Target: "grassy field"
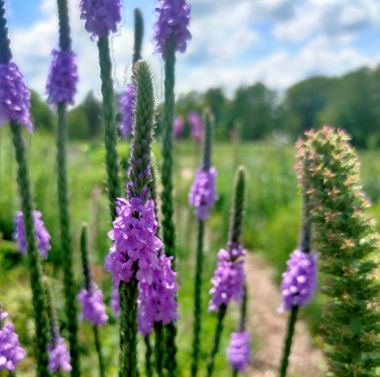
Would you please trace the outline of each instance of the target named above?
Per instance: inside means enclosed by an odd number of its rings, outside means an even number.
[[[244,245],[249,251],[262,253],[276,269],[278,278],[284,268],[289,253],[297,246],[300,218],[300,198],[294,168],[294,147],[289,145],[261,144],[243,144],[216,144],[214,148],[214,164],[218,170],[217,190],[219,198],[207,228],[204,301],[204,332],[203,359],[210,348],[215,318],[207,312],[209,280],[214,268],[216,251],[226,243],[228,232],[228,217],[234,171],[239,164],[245,165],[248,173],[247,207],[244,234]],[[84,220],[89,224],[93,269],[96,281],[102,286],[107,303],[110,295],[110,275],[103,272],[103,261],[109,247],[109,242],[106,236],[110,226],[105,188],[104,153],[102,142],[88,143],[72,143],[69,147],[69,181],[72,222],[75,244],[75,262],[78,292],[82,283],[80,271],[78,246],[80,226]],[[4,127],[0,133],[0,297],[15,322],[22,342],[31,354],[33,328],[29,287],[26,272],[26,261],[18,253],[12,239],[14,213],[18,208],[15,178],[15,165],[7,131]],[[190,348],[192,325],[192,289],[196,231],[196,221],[187,204],[187,196],[200,156],[200,147],[189,142],[179,142],[175,147],[175,191],[179,262],[178,266],[180,290],[179,354],[183,377],[189,375]],[[48,135],[26,136],[36,207],[42,211],[45,223],[52,236],[52,249],[48,262],[44,267],[48,274],[53,277],[53,290],[64,335],[64,320],[60,260],[65,255],[60,255],[58,244],[55,153],[54,139]],[[366,191],[374,205],[371,210],[376,217],[380,217],[380,166],[376,163],[380,154],[374,150],[361,153],[362,173]],[[118,338],[116,320],[112,318],[108,329],[101,332],[110,376],[116,375]],[[80,332],[85,376],[91,376],[90,371],[95,361],[92,350],[90,325],[81,324]],[[320,297],[304,311],[312,332],[316,333],[319,322]],[[236,324],[237,313],[235,308],[230,313],[223,342],[222,349],[226,346],[229,333]],[[21,366],[19,376],[32,376],[32,358],[28,358]],[[127,142],[121,142],[119,147],[123,165],[122,176],[126,177]],[[219,376],[224,376],[227,365],[222,354],[218,359]],[[160,162],[160,146],[156,143],[155,152],[158,166]],[[141,356],[145,348],[141,341]]]

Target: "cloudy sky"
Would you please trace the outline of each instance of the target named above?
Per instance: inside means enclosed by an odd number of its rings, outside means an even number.
[[[178,57],[177,92],[182,93],[192,90],[203,90],[213,86],[223,86],[228,94],[240,85],[253,83],[259,80],[280,91],[299,80],[315,74],[338,75],[364,65],[375,66],[380,62],[380,1],[376,0],[189,0],[193,9],[191,28],[193,38],[185,55]],[[57,45],[57,18],[55,0],[7,0],[10,34],[15,58],[22,69],[30,86],[43,94],[51,49]],[[115,84],[120,91],[130,75],[132,48],[133,9],[138,6],[143,11],[146,25],[144,56],[152,66],[155,77],[158,98],[162,98],[162,61],[153,52],[151,28],[154,21],[155,0],[125,0],[124,19],[119,34],[112,38]],[[96,45],[85,31],[78,12],[79,0],[69,0],[74,47],[78,55],[81,81],[78,99],[82,98],[91,89],[99,93],[99,74]]]

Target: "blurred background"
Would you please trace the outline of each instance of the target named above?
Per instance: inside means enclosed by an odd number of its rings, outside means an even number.
[[[249,176],[244,241],[244,246],[253,253],[248,265],[252,306],[251,331],[254,337],[253,375],[261,377],[274,370],[270,349],[279,357],[285,316],[275,313],[280,301],[277,287],[288,255],[297,245],[301,206],[294,165],[294,141],[306,130],[327,123],[347,129],[360,155],[365,190],[374,205],[370,210],[376,218],[380,218],[380,73],[380,2],[373,0],[193,0],[192,37],[187,53],[178,56],[177,75],[177,113],[185,122],[184,130],[175,141],[175,192],[179,258],[180,302],[180,356],[183,376],[187,376],[190,350],[187,334],[191,327],[196,221],[187,204],[188,191],[200,160],[200,140],[193,137],[188,113],[210,107],[215,116],[214,164],[218,170],[217,190],[219,197],[209,223],[207,234],[204,301],[205,343],[211,338],[216,319],[207,313],[209,279],[214,270],[216,251],[226,243],[234,170],[240,163],[246,166]],[[79,0],[70,0],[73,47],[78,56],[80,80],[77,104],[70,108],[68,153],[72,223],[77,247],[81,221],[89,222],[93,270],[96,279],[103,289],[107,303],[110,296],[110,276],[103,272],[103,261],[110,245],[106,236],[109,226],[105,182],[103,132],[101,118],[99,69],[96,45],[85,31],[78,10]],[[65,336],[62,295],[55,178],[55,114],[45,102],[45,85],[51,50],[57,46],[57,18],[55,0],[8,0],[9,29],[14,55],[32,91],[32,113],[36,130],[33,136],[27,136],[35,202],[52,237],[52,250],[45,268],[54,278],[59,318]],[[0,129],[0,298],[13,315],[22,343],[27,346],[29,358],[20,365],[20,376],[33,375],[32,327],[30,297],[25,260],[20,256],[12,239],[14,213],[18,209],[13,152],[7,128]],[[160,105],[163,98],[163,64],[155,53],[152,38],[155,1],[127,0],[125,4],[123,25],[118,35],[112,37],[115,88],[120,95],[130,77],[133,41],[133,8],[140,7],[144,15],[146,33],[143,56],[151,65],[154,74],[158,109],[157,141],[154,147],[158,167],[160,163]],[[318,333],[322,297],[318,298],[302,312],[311,347],[317,350],[321,343]],[[103,331],[109,375],[114,375],[117,362],[117,320],[111,317],[111,331]],[[91,327],[82,323],[81,332],[84,375],[89,377],[94,360],[91,345],[86,339],[91,336]],[[273,326],[268,325],[268,330],[278,334],[278,341],[266,345],[265,334],[256,335],[265,318],[273,318]],[[254,276],[273,293],[267,304],[260,303]],[[129,140],[120,140],[119,146],[124,178],[126,174]],[[310,366],[310,360],[295,354],[293,376],[302,376],[302,365]],[[237,308],[231,311],[223,344],[226,348],[229,333],[236,326]],[[227,365],[222,352],[218,360],[218,376],[226,376]],[[76,262],[78,292],[82,284],[78,252]],[[204,344],[204,358],[210,345]],[[324,363],[317,357],[316,366]],[[267,346],[268,353],[260,353]]]

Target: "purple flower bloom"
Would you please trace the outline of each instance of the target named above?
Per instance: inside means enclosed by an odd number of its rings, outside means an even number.
[[[173,124],[173,133],[174,137],[178,139],[179,138],[182,136],[184,128],[184,123],[183,118],[179,116],[180,117],[176,117]]]
[[[25,358],[26,354],[25,350],[20,346],[19,340],[17,335],[14,330],[14,326],[11,322],[3,323],[8,317],[8,313],[0,311],[0,370],[14,371],[21,360]]]
[[[26,127],[30,133],[33,131],[33,126],[30,115],[30,93],[23,80],[23,76],[18,67],[12,60],[7,64],[0,64],[0,127],[5,123],[9,121],[14,121]]]
[[[202,118],[199,113],[195,111],[191,111],[188,115],[188,120],[190,124],[191,128],[191,132],[192,138],[196,141],[200,141],[202,138],[203,127],[203,123]]]
[[[191,188],[189,195],[189,201],[190,207],[196,209],[196,214],[199,219],[205,221],[209,216],[209,211],[213,206],[217,198],[215,187],[216,176],[217,174],[215,167],[212,167],[208,170],[199,169],[196,173],[196,176]]]
[[[131,133],[134,120],[134,110],[136,102],[136,89],[134,84],[130,83],[127,85],[126,92],[120,97],[120,109],[121,115],[120,132],[122,137],[127,138]]]
[[[156,45],[156,51],[160,53],[165,57],[166,55],[167,42],[171,36],[175,38],[175,50],[184,53],[187,47],[187,42],[191,39],[191,35],[188,29],[190,21],[191,7],[185,0],[178,0],[174,1],[170,0],[158,0],[158,6],[156,10],[158,17],[154,27],[154,38]]]
[[[81,320],[87,320],[91,321],[94,325],[99,326],[104,325],[108,320],[108,316],[106,313],[106,309],[105,305],[103,301],[103,295],[101,291],[94,282],[90,290],[83,288],[77,296],[77,299],[82,302],[82,307]]]
[[[55,372],[60,370],[65,371],[71,371],[72,368],[70,362],[70,355],[67,349],[63,337],[59,337],[54,339],[52,343],[48,346],[49,356],[49,365],[48,365],[50,372]]]
[[[47,259],[48,255],[48,251],[51,249],[50,242],[50,236],[44,225],[44,223],[41,219],[42,215],[40,211],[33,211],[33,215],[35,231],[37,246],[39,252],[42,258]],[[27,246],[25,229],[24,220],[24,216],[22,212],[18,211],[16,213],[14,222],[15,226],[15,230],[13,236],[18,245],[19,250],[23,254],[27,254]]]
[[[171,268],[172,257],[167,257],[163,254],[159,259],[159,268],[154,273],[152,282],[140,282],[139,289],[138,326],[140,332],[143,336],[147,336],[153,329],[154,322],[161,322],[165,325],[178,319],[177,310],[176,294],[178,287],[176,280],[176,274]]]
[[[77,88],[78,78],[76,58],[75,54],[70,51],[59,51],[54,49],[52,52],[52,60],[46,86],[48,97],[48,102],[52,105],[56,105],[59,103],[74,104],[74,98]]]
[[[80,12],[81,10],[80,18],[85,20],[85,29],[92,34],[92,38],[107,36],[110,31],[115,32],[117,31],[117,26],[121,21],[121,12],[122,4],[121,0],[80,0]]]
[[[118,316],[120,312],[119,294],[119,290],[118,287],[112,286],[111,298],[110,305],[111,308],[115,317],[119,317]]]
[[[316,290],[317,284],[317,259],[315,255],[310,254],[303,252],[300,250],[296,250],[291,254],[287,263],[288,269],[283,274],[282,282],[281,286],[283,303],[279,309],[280,312],[291,310],[293,306],[299,306],[301,307],[309,303],[312,299]]]
[[[220,306],[229,304],[231,300],[235,300],[236,302],[240,302],[244,294],[244,287],[245,275],[243,265],[243,259],[245,255],[245,251],[241,248],[235,248],[230,250],[221,249],[218,253],[218,260],[217,267],[214,273],[214,275],[211,281],[213,286],[210,291],[211,298],[209,304],[209,311],[214,312],[219,310]]]
[[[233,332],[231,336],[231,340],[229,345],[227,349],[227,354],[229,363],[233,369],[242,372],[244,372],[250,360],[250,335],[246,332]]]
[[[129,200],[130,201],[120,198],[117,201],[117,217],[113,223],[113,230],[109,232],[109,236],[113,242],[111,249],[105,260],[105,270],[113,273],[113,282],[115,286],[119,285],[120,281],[129,282],[131,279],[134,271],[137,270],[136,276],[138,281],[151,283],[153,280],[154,271],[158,269],[158,253],[162,248],[162,242],[156,235],[158,225],[155,216],[153,200],[148,200],[145,202],[140,198],[135,197]]]

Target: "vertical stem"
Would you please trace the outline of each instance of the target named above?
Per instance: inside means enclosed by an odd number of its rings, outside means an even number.
[[[212,349],[210,353],[208,362],[207,367],[207,372],[206,376],[211,377],[213,373],[214,369],[215,361],[216,354],[217,354],[219,350],[221,337],[223,330],[223,323],[225,315],[226,315],[227,307],[226,305],[222,305],[219,310],[218,313],[217,323],[215,331]]]
[[[237,377],[239,373],[239,371],[235,369],[233,369],[232,372],[232,377]]]
[[[136,8],[134,11],[134,45],[133,60],[133,64],[134,64],[142,58],[141,52],[142,50],[142,45],[144,33],[144,27],[143,18],[140,9]]]
[[[21,125],[11,121],[10,126],[17,164],[17,179],[18,187],[21,203],[21,208],[24,215],[25,227],[27,244],[30,275],[30,281],[33,295],[32,299],[35,319],[35,336],[37,367],[37,377],[46,377],[50,376],[48,369],[48,352],[47,352],[49,333],[49,327],[46,300],[45,294],[42,282],[42,272],[38,253],[36,247],[35,233],[33,217],[32,213],[33,209],[31,189],[29,174],[24,145],[21,132]]]
[[[150,337],[149,335],[145,337],[144,338],[146,348],[145,359],[146,373],[146,377],[151,377],[153,376],[152,361],[152,357],[153,353],[152,346],[150,341]]]
[[[96,351],[98,356],[99,368],[99,375],[100,377],[104,377],[106,376],[105,371],[105,366],[104,361],[101,344],[98,326],[94,325],[93,326],[93,331],[95,343]]]
[[[193,315],[194,319],[193,334],[193,343],[191,373],[192,377],[197,376],[200,350],[201,330],[202,320],[202,282],[203,260],[203,252],[204,230],[204,221],[200,220],[198,222],[198,239],[197,244],[196,267],[195,281],[194,288],[195,286],[194,299],[194,310]]]
[[[291,354],[292,339],[294,334],[295,326],[297,319],[299,307],[296,306],[292,308],[289,319],[286,337],[284,345],[283,354],[279,373],[279,377],[285,377],[286,375],[289,362],[290,352]]]
[[[57,104],[58,125],[57,142],[57,179],[58,193],[59,219],[61,242],[61,252],[64,275],[64,280],[65,308],[68,326],[70,351],[72,369],[71,374],[72,377],[80,377],[80,365],[78,343],[78,330],[77,307],[75,296],[76,296],[73,267],[73,254],[72,241],[70,227],[66,166],[66,134],[67,130],[66,107],[64,103]]]
[[[155,360],[156,370],[158,377],[163,377],[163,361],[162,353],[164,350],[165,345],[163,337],[164,333],[163,325],[162,322],[156,322],[154,327],[155,333]]]
[[[163,125],[163,135],[162,154],[163,158],[162,169],[162,182],[163,188],[161,197],[162,215],[162,232],[166,255],[173,257],[172,264],[173,269],[175,270],[176,259],[175,246],[175,229],[173,215],[174,217],[173,190],[173,134],[172,129],[174,116],[175,100],[174,90],[175,84],[175,42],[174,38],[169,38],[165,63],[165,95]],[[176,355],[177,351],[175,337],[176,339],[176,324],[173,323],[167,326],[166,343],[167,360],[166,367],[169,377],[175,377],[177,372],[177,366]]]

